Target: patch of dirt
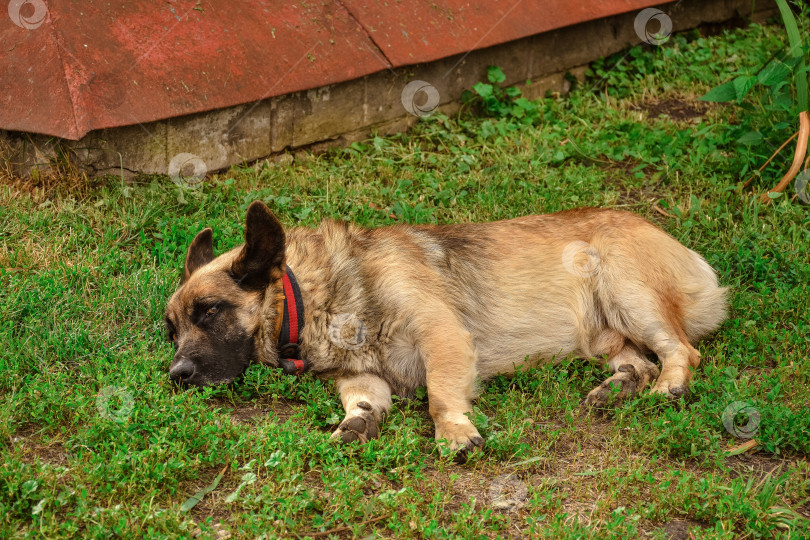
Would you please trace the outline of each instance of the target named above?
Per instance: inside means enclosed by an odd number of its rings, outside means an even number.
[[[462,510],[462,505],[472,504],[476,511],[490,510],[510,516],[512,529],[495,532],[481,532],[482,536],[488,538],[525,538],[525,534],[520,528],[520,524],[524,522],[528,513],[528,486],[531,481],[526,471],[520,471],[502,466],[492,469],[490,464],[482,463],[473,468],[452,464],[446,465],[442,471],[429,466],[422,471],[430,486],[433,480],[436,485],[440,485],[443,492],[450,497],[444,509],[444,514],[449,515]],[[416,524],[410,523],[410,528],[416,532]],[[441,516],[438,523],[448,525]],[[436,487],[425,487],[426,492],[431,491]]]
[[[597,166],[606,171],[604,182],[605,189],[616,193],[615,199],[611,199],[611,203],[607,207],[628,210],[638,213],[658,226],[664,227],[667,222],[674,217],[671,210],[667,210],[658,204],[658,200],[667,199],[667,190],[663,186],[665,181],[676,185],[680,183],[679,171],[675,171],[672,176],[661,175],[649,178],[641,185],[628,185],[626,180],[638,172],[645,173],[645,169],[635,170],[639,164],[633,160],[626,160],[620,162],[598,163]],[[689,212],[690,201],[685,199],[677,205],[684,212]]]
[[[649,117],[654,118],[661,116],[666,116],[677,122],[695,122],[699,120],[711,109],[710,103],[690,100],[690,101],[677,98],[667,98],[669,99],[651,100],[636,106],[640,109],[646,111]]]
[[[641,163],[634,159],[627,159],[622,161],[598,162],[597,166],[606,172],[605,182],[607,187],[614,189],[620,193],[618,204],[632,204],[645,203],[660,198],[664,195],[657,191],[658,185],[650,186],[631,186],[627,185],[627,179],[634,178],[635,174],[639,172],[644,173],[646,168],[639,168]]]
[[[729,475],[732,479],[740,477],[749,477],[753,475],[760,481],[770,474],[776,474],[781,467],[795,464],[795,460],[788,460],[764,454],[754,453],[747,453],[739,455],[727,457],[726,462],[730,469]]]
[[[229,511],[230,505],[224,503],[223,499],[239,485],[238,479],[228,477],[233,475],[226,471],[218,486],[211,492],[206,494],[189,512],[196,523],[201,524],[211,517],[211,523],[224,525],[233,520],[233,514]],[[189,498],[201,490],[211,485],[221,470],[214,467],[207,467],[200,470],[199,478],[183,485],[179,490],[183,498],[178,501],[178,505],[182,504]]]
[[[576,430],[563,434],[555,440],[541,459],[534,458],[517,467],[513,464],[482,461],[473,468],[451,464],[440,471],[429,466],[422,471],[427,478],[435,481],[452,498],[444,509],[449,513],[459,510],[474,497],[476,510],[491,510],[510,516],[515,531],[502,531],[502,537],[526,537],[520,527],[530,510],[529,494],[533,488],[541,487],[541,491],[553,489],[563,501],[562,509],[571,519],[585,525],[592,523],[597,506],[602,500],[600,487],[602,470],[608,467],[604,462],[605,453],[620,446],[614,438],[623,436],[611,429],[612,422],[599,417],[583,415]],[[527,433],[526,443],[549,446],[548,433],[567,428],[564,418],[538,423]],[[621,460],[612,465],[621,468],[625,462],[650,461],[646,456],[620,449]]]
[[[57,437],[51,437],[47,435],[43,435],[35,426],[27,426],[17,431],[11,440],[13,447],[22,452],[22,459],[27,462],[32,463],[38,460],[42,463],[63,467],[67,466],[68,458],[67,452],[63,446],[63,441]]]
[[[230,414],[232,422],[236,424],[247,425],[254,425],[261,422],[269,415],[273,415],[280,425],[286,422],[289,418],[294,415],[296,411],[295,402],[283,400],[258,400],[251,402],[234,404],[226,399],[214,400],[220,406],[231,409]]]
[[[698,527],[701,528],[709,526],[709,524],[688,519],[677,519],[669,522],[664,526],[664,530],[667,540],[690,540],[695,538],[695,535],[690,532],[690,529]]]

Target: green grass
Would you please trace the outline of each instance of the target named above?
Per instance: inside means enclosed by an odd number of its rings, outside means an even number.
[[[299,153],[293,162],[237,168],[185,192],[163,177],[147,177],[125,184],[114,177],[68,190],[9,180],[0,185],[0,536],[148,537],[217,537],[227,531],[237,537],[301,536],[343,527],[334,536],[429,537],[663,538],[689,528],[698,538],[808,537],[810,509],[810,365],[805,358],[810,347],[810,242],[808,209],[789,193],[766,207],[737,187],[747,172],[759,166],[775,147],[735,145],[740,133],[768,120],[757,107],[707,106],[695,98],[741,71],[756,72],[784,42],[779,27],[752,26],[716,37],[677,36],[664,46],[639,48],[596,63],[588,80],[566,97],[540,100],[534,126],[509,119],[434,115],[406,135],[371,140],[320,156]],[[164,304],[177,285],[185,248],[201,227],[213,226],[218,253],[241,242],[244,211],[254,198],[266,201],[286,225],[314,225],[328,216],[367,225],[485,221],[588,205],[625,208],[650,218],[707,259],[731,289],[730,317],[717,334],[699,345],[703,360],[686,400],[668,403],[643,394],[603,414],[585,414],[579,401],[608,374],[593,363],[569,360],[490,381],[476,404],[475,419],[488,445],[462,467],[436,453],[426,399],[397,399],[378,439],[364,446],[335,446],[328,436],[343,414],[331,382],[284,376],[269,368],[254,365],[237,385],[182,393],[170,384],[166,373],[172,354],[161,323]],[[760,413],[756,452],[728,457],[726,452],[742,443],[723,427],[723,411],[735,401],[747,402]],[[779,159],[754,182],[759,190],[775,184],[788,158]],[[219,484],[187,513],[180,506],[222,473]],[[782,127],[786,139],[796,126]]]

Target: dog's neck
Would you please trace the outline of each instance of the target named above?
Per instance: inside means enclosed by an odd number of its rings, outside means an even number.
[[[299,375],[306,371],[308,363],[305,357],[301,354],[300,339],[305,323],[305,309],[299,286],[295,275],[290,267],[286,265],[285,272],[282,277],[282,286],[283,300],[278,303],[276,325],[276,340],[279,357],[279,363],[285,373]]]
[[[303,361],[303,355],[301,350],[302,340],[302,332],[306,324],[307,309],[303,300],[303,295],[295,273],[289,266],[284,264],[285,272],[275,279],[270,288],[277,293],[265,295],[260,317],[259,327],[256,337],[258,341],[257,354],[258,363],[276,366],[291,374],[300,374],[308,367]]]
[[[359,229],[341,222],[325,221],[318,229],[304,228],[294,228],[287,231],[285,262],[292,270],[298,283],[305,315],[303,327],[299,333],[300,356],[307,359],[309,371],[318,372],[330,369],[331,365],[328,354],[329,344],[329,320],[337,306],[351,306],[342,310],[360,314],[358,306],[363,300],[364,293],[357,287],[346,287],[344,282],[354,280],[360,271],[351,255],[351,244]],[[280,294],[264,300],[264,318],[260,333],[259,362],[282,367],[274,352],[277,346],[276,322],[282,314],[280,300],[284,300]],[[280,276],[274,288],[279,291],[283,290]]]
[[[291,374],[299,374],[310,367],[304,349],[306,340],[304,333],[307,323],[316,307],[313,302],[312,272],[306,267],[310,266],[300,257],[295,245],[296,239],[301,235],[306,242],[314,231],[310,229],[293,229],[288,232],[288,247],[285,259],[285,273],[280,275],[270,287],[278,293],[266,296],[262,310],[262,319],[257,337],[259,341],[257,349],[259,363],[276,366]],[[293,341],[295,347],[286,347]],[[299,230],[305,234],[295,234]]]

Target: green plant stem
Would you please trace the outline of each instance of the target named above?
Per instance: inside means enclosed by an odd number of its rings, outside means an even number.
[[[791,55],[795,57],[803,57],[796,70],[795,69],[797,100],[800,112],[808,110],[808,90],[807,77],[804,71],[806,65],[800,32],[794,16],[786,0],[776,0],[781,15],[787,31]]]

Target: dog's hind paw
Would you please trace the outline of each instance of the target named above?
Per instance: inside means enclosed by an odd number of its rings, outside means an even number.
[[[652,381],[658,374],[657,369],[653,366],[646,368],[642,366],[640,370],[631,364],[625,364],[620,366],[614,374],[590,392],[583,403],[587,406],[604,406],[611,402],[619,402],[638,393]]]
[[[650,392],[654,393],[661,394],[669,398],[675,399],[679,399],[683,397],[688,397],[689,393],[688,383],[679,381],[675,382],[659,380]]]
[[[358,415],[354,415],[345,419],[332,434],[330,438],[340,440],[344,445],[358,440],[362,445],[379,436],[379,428],[378,423],[369,405],[369,410],[363,412]]]
[[[606,405],[612,401],[620,401],[627,397],[634,395],[638,392],[641,381],[639,375],[633,366],[628,364],[620,367],[617,372],[591,391],[590,391],[584,403],[589,406],[602,406]]]

